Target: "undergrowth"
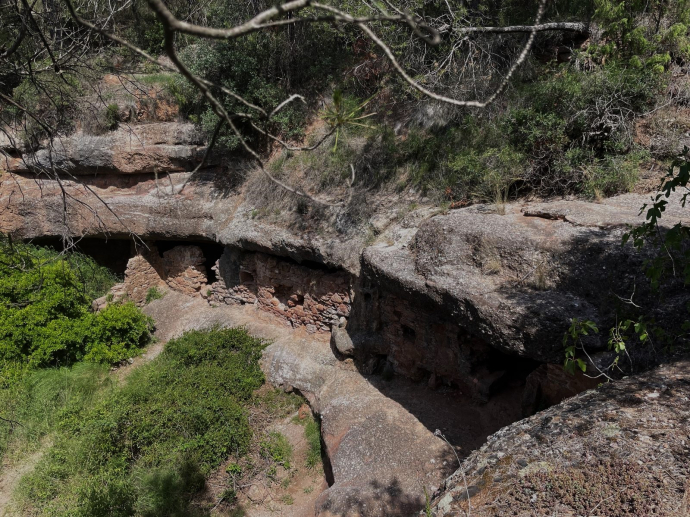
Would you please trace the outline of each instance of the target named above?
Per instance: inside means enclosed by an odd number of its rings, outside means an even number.
[[[321,439],[321,431],[319,422],[310,416],[305,425],[305,436],[309,445],[309,449],[307,454],[306,465],[309,468],[314,468],[320,465],[322,460]]]
[[[312,469],[321,465],[322,460],[321,437],[321,432],[320,423],[311,413],[304,418],[295,417],[292,421],[304,426],[304,432],[306,440],[309,446],[306,459],[306,467]]]
[[[158,358],[134,371],[123,386],[101,385],[102,370],[80,366],[71,370],[56,370],[51,374],[67,380],[83,374],[82,386],[93,386],[81,394],[63,389],[66,396],[30,387],[45,385],[35,380],[48,373],[39,372],[25,379],[26,393],[19,406],[27,408],[24,413],[30,414],[47,402],[56,398],[63,401],[55,405],[54,417],[37,428],[43,431],[53,428],[52,445],[32,473],[24,478],[19,487],[18,504],[22,512],[34,515],[105,516],[203,515],[204,511],[192,504],[192,497],[204,487],[206,476],[231,454],[239,458],[247,452],[252,436],[247,409],[252,403],[255,391],[264,381],[258,362],[265,343],[248,335],[243,329],[215,329],[208,331],[192,331],[169,343]]]
[[[106,268],[97,265],[92,259],[77,253],[61,254],[51,249],[15,242],[0,236],[0,388],[9,386],[18,381],[26,372],[44,367],[70,365],[82,360],[109,364],[117,363],[138,353],[151,339],[152,321],[131,303],[112,304],[98,313],[91,312],[91,300],[103,295],[118,279]]]

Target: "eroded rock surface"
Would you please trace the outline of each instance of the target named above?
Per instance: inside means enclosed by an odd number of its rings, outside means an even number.
[[[633,293],[638,304],[652,299],[643,274],[645,254],[620,244],[627,225],[640,221],[638,214],[643,197],[627,195],[599,204],[580,202],[525,203],[507,206],[503,215],[486,206],[476,206],[425,219],[406,228],[404,222],[384,235],[388,240],[363,250],[362,275],[356,304],[347,328],[359,352],[387,355],[396,371],[417,379],[434,374],[450,381],[472,385],[480,396],[490,378],[483,371],[500,361],[495,352],[558,364],[563,360],[562,335],[573,317],[597,322],[603,328],[614,324],[615,308]],[[678,284],[665,287],[665,299],[657,304],[648,303],[658,321],[671,324],[689,298],[688,291]],[[593,351],[605,348],[607,336],[594,336],[587,342]],[[667,215],[669,225],[688,216],[675,206]]]
[[[130,127],[125,125],[116,131],[103,135],[91,135],[79,132],[67,137],[63,137],[55,140],[52,154],[46,149],[39,150],[34,154],[15,156],[0,154],[0,167],[15,174],[56,168],[61,171],[79,175],[111,173],[126,174],[183,172],[189,165],[201,160],[204,148],[203,135],[190,123],[153,123]]]
[[[424,493],[433,491],[454,463],[454,456],[449,446],[425,427],[401,405],[385,396],[356,371],[341,368],[329,347],[303,341],[275,343],[266,349],[263,361],[268,380],[274,384],[297,389],[309,399],[314,410],[321,416],[322,436],[332,472],[332,486],[317,499],[316,516],[399,516],[412,514],[424,505]]]
[[[645,374],[606,385],[596,390],[587,392],[502,429],[488,438],[487,443],[464,460],[459,470],[446,480],[444,489],[434,501],[433,516],[440,517],[465,515],[471,504],[471,515],[478,517],[512,515],[519,517],[560,515],[564,516],[597,515],[602,517],[649,516],[681,517],[690,514],[690,382],[690,361],[686,360],[664,366]]]

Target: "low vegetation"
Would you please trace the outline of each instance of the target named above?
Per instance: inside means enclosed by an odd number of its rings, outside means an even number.
[[[251,337],[241,328],[189,332],[167,343],[162,354],[150,362],[136,367],[122,382],[110,372],[110,366],[136,354],[151,340],[152,321],[130,302],[111,303],[99,312],[92,312],[90,301],[103,295],[118,279],[110,272],[81,254],[65,253],[3,239],[0,243],[0,352],[2,361],[0,395],[0,456],[6,465],[23,463],[36,450],[39,463],[22,478],[14,494],[15,510],[22,514],[54,516],[111,516],[206,515],[208,508],[199,497],[208,478],[230,458],[226,494],[221,498],[228,509],[237,503],[233,475],[276,477],[277,468],[292,469],[292,446],[282,434],[265,430],[269,422],[294,412],[303,400],[275,390],[258,390],[265,381],[258,362],[266,342]],[[150,290],[147,302],[162,297],[160,290]]]
[[[134,371],[123,385],[114,384],[102,367],[82,363],[70,369],[44,370],[28,375],[15,390],[16,402],[10,418],[27,423],[20,432],[5,437],[5,444],[24,437],[35,440],[50,433],[50,447],[32,473],[23,479],[19,488],[18,504],[23,513],[35,515],[105,516],[120,515],[202,515],[204,511],[192,503],[193,498],[204,486],[206,476],[230,455],[241,458],[248,452],[253,434],[248,418],[249,408],[257,402],[254,393],[265,380],[257,362],[266,343],[251,337],[242,329],[216,329],[208,331],[192,331],[168,343],[160,357]],[[281,464],[289,463],[290,449],[279,436],[268,435],[265,452]],[[42,419],[44,408],[49,410]]]
[[[99,266],[90,258],[76,253],[60,254],[50,249],[19,243],[3,238],[0,242],[0,365],[0,386],[6,387],[17,381],[27,371],[50,366],[67,366],[80,361],[114,364],[139,353],[140,349],[151,339],[152,321],[131,303],[109,304],[107,308],[97,313],[91,311],[91,300],[104,294],[116,281],[116,277],[107,269]]]
[[[307,468],[313,469],[320,465],[322,460],[321,437],[320,423],[311,416],[307,418],[305,425],[305,437],[309,445],[309,448],[306,461]]]
[[[154,286],[154,287],[149,288],[146,294],[145,303],[148,304],[153,301],[155,300],[162,299],[165,295],[165,293],[158,288]]]

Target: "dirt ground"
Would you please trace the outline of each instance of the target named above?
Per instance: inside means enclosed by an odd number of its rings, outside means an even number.
[[[207,482],[207,490],[200,499],[200,504],[207,507],[212,506],[211,516],[234,516],[239,509],[245,513],[239,514],[245,517],[314,517],[315,500],[328,486],[322,466],[318,465],[308,469],[307,460],[309,445],[305,437],[304,425],[298,424],[298,413],[296,412],[283,419],[273,422],[266,428],[266,432],[276,431],[286,437],[294,450],[289,470],[279,466],[273,476],[267,475],[265,470],[261,470],[247,480],[239,480],[235,483],[237,498],[235,504],[229,504],[221,499],[225,490],[233,484],[232,477],[227,474],[226,469],[232,460],[225,463],[210,476]],[[253,451],[254,461],[259,462],[257,451]]]

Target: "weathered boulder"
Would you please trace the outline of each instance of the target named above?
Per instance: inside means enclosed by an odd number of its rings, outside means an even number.
[[[130,127],[124,127],[104,135],[90,135],[80,132],[67,137],[56,139],[51,150],[43,148],[34,153],[17,156],[6,154],[0,154],[0,167],[11,172],[22,173],[55,167],[64,172],[79,175],[101,173],[135,174],[148,173],[165,173],[183,171],[200,161],[204,150],[203,136],[191,123],[177,123],[171,122],[140,125],[134,130]]]
[[[350,356],[354,355],[355,347],[349,335],[345,329],[337,326],[334,326],[331,330],[331,346],[337,350],[341,354],[345,356]]]
[[[332,474],[332,484],[316,501],[316,515],[323,517],[347,516],[400,516],[413,514],[424,506],[426,491],[431,492],[438,486],[443,474],[457,464],[449,446],[430,431],[400,404],[385,396],[356,371],[343,368],[325,342],[291,339],[274,343],[265,350],[262,362],[269,383],[297,389],[309,399],[313,410],[321,416],[322,437]]]
[[[488,378],[480,370],[510,360],[498,358],[495,352],[550,363],[563,362],[562,336],[573,317],[595,321],[603,328],[615,323],[615,307],[634,292],[636,303],[646,303],[657,320],[672,323],[690,298],[690,294],[679,282],[666,287],[663,301],[653,299],[643,272],[644,254],[620,243],[626,227],[644,219],[637,214],[644,197],[626,195],[599,204],[576,201],[508,205],[502,215],[489,206],[475,206],[432,217],[406,228],[404,222],[384,235],[383,243],[363,250],[362,275],[348,329],[359,352],[387,356],[398,372],[420,380],[431,373],[457,383],[480,386]],[[670,225],[682,220],[689,223],[688,215],[671,201],[665,222]],[[593,351],[605,347],[607,336],[589,338],[588,345]],[[370,336],[367,340],[354,339],[360,335]]]
[[[470,514],[476,517],[511,515],[522,517],[597,515],[603,517],[618,517],[623,515],[679,517],[690,515],[690,405],[690,360],[665,365],[643,375],[625,379],[582,394],[540,413],[506,427],[489,437],[486,444],[463,461],[460,469],[447,479],[439,495],[434,499],[432,515],[442,517]]]

